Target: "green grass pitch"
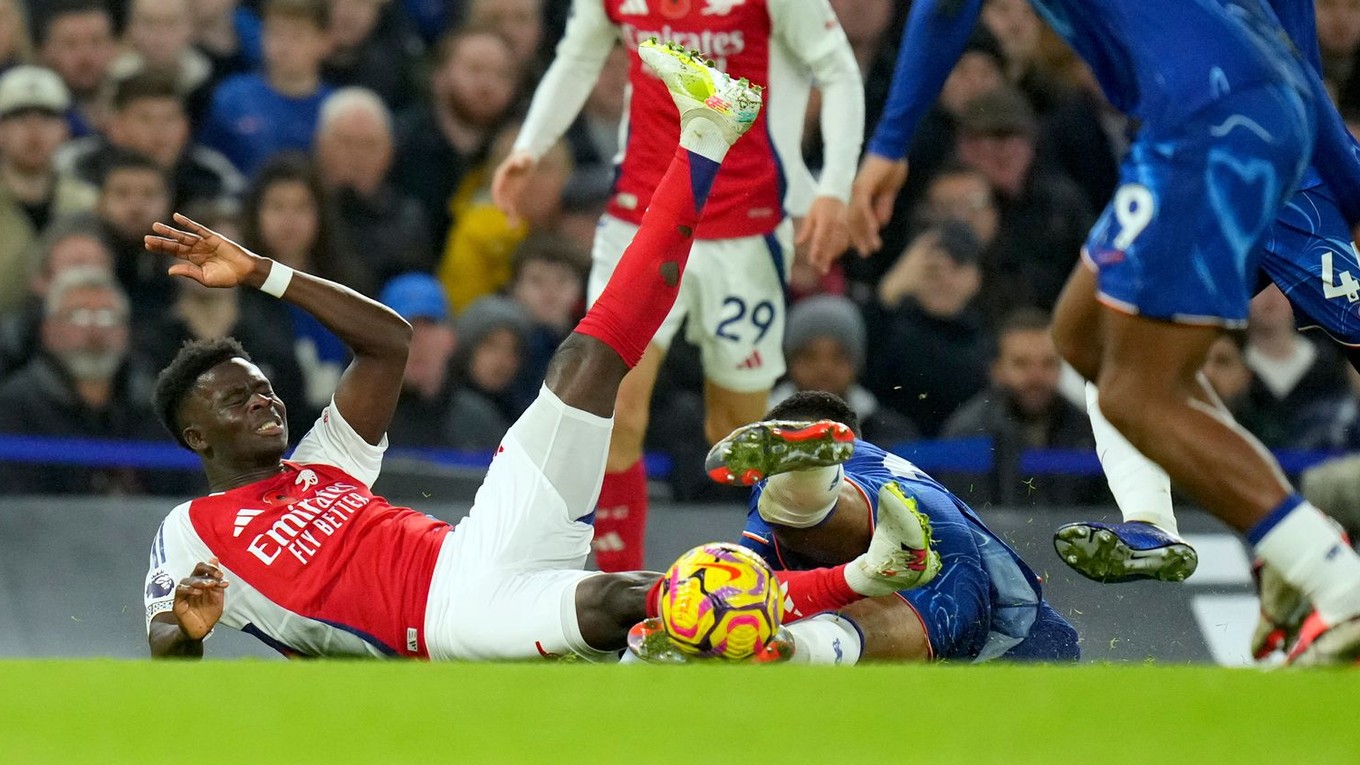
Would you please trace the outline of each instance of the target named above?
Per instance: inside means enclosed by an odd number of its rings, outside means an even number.
[[[1145,665],[1057,667],[969,666],[775,667],[727,666],[672,667],[517,664],[334,663],[71,661],[0,661],[0,764],[50,763],[483,763],[861,763],[865,765],[972,763],[1191,763],[1360,763],[1360,729],[1354,722],[1360,675],[1353,671],[1268,672]]]

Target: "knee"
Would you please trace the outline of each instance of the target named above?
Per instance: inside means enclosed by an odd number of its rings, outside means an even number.
[[[1155,411],[1159,394],[1138,375],[1118,370],[1108,370],[1100,376],[1097,386],[1099,407],[1107,420],[1135,445],[1150,415]]]
[[[618,650],[624,647],[628,630],[635,624],[646,618],[646,595],[661,574],[640,571],[596,575],[581,581],[576,592],[576,607],[578,624],[582,637],[588,645],[598,650]]]

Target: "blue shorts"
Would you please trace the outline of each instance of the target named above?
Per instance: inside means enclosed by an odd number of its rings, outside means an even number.
[[[1120,186],[1092,230],[1083,254],[1098,271],[1098,289],[1102,302],[1124,312],[1181,323],[1241,326],[1246,322],[1249,301],[1256,284],[1255,249],[1286,199],[1295,191],[1310,156],[1314,130],[1312,113],[1296,90],[1283,86],[1264,86],[1227,95],[1185,122],[1172,126],[1149,125],[1142,130],[1121,167]]]
[[[1286,204],[1277,219],[1268,231],[1260,252],[1260,271],[1290,299],[1299,328],[1318,328],[1329,334],[1336,341],[1349,346],[1360,346],[1360,262],[1351,239],[1352,234],[1329,191],[1324,186],[1298,191]]]

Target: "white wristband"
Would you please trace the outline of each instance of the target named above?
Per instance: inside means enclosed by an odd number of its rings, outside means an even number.
[[[273,261],[270,272],[260,288],[261,291],[276,298],[281,298],[289,285],[294,273],[293,269],[277,261]]]

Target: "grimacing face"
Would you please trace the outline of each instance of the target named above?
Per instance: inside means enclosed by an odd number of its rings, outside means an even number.
[[[237,464],[266,464],[281,459],[288,442],[286,407],[273,390],[269,381],[253,363],[240,358],[231,358],[204,372],[186,394],[179,408],[179,425],[184,439],[194,451],[206,457]]]

